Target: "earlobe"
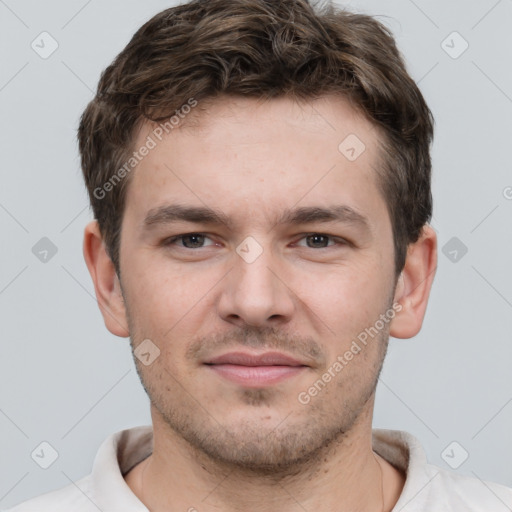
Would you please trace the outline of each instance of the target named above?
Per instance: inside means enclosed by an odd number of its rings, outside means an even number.
[[[115,335],[121,337],[129,337],[129,330],[127,326],[126,310],[124,300],[121,291],[120,283],[111,259],[106,250],[97,221],[93,220],[85,228],[84,232],[83,251],[85,261],[94,284],[97,301],[104,319],[105,324],[108,330]]]
[[[390,336],[397,338],[410,338],[414,336],[420,331],[425,314],[429,296],[437,266],[437,237],[435,232],[430,226],[425,225],[419,238],[415,243],[409,245],[405,265],[397,283],[394,299],[394,303],[399,303],[401,307],[400,311],[391,322],[390,329]]]

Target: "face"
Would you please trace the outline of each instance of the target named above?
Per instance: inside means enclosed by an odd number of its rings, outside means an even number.
[[[386,349],[395,285],[392,229],[385,202],[376,183],[378,132],[341,98],[325,97],[300,104],[285,98],[265,102],[244,98],[215,100],[198,118],[197,126],[175,129],[159,142],[137,166],[128,189],[122,227],[120,253],[121,283],[133,348],[145,340],[150,353],[158,356],[148,365],[134,359],[150,399],[155,427],[165,428],[216,461],[264,472],[311,461],[329,443],[369,419],[375,387]],[[155,127],[148,124],[139,133],[136,148],[143,145]]]

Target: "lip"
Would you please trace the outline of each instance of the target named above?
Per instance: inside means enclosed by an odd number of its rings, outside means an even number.
[[[223,378],[241,385],[245,387],[263,387],[276,384],[299,374],[308,368],[308,366],[288,355],[277,352],[268,352],[261,354],[254,354],[243,352],[231,352],[212,358],[203,364]]]
[[[245,352],[229,352],[213,358],[207,361],[206,364],[214,365],[223,364],[227,364],[256,367],[257,366],[306,366],[305,364],[285,354],[278,352],[267,352],[260,354],[253,354]]]

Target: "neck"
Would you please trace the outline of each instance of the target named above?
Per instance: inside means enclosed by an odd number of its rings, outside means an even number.
[[[315,459],[300,467],[291,468],[279,474],[257,474],[214,461],[192,447],[172,431],[154,413],[153,417],[154,429],[154,453],[127,475],[126,481],[142,502],[153,512],[176,510],[196,510],[201,512],[232,511],[270,512],[279,507],[280,512],[290,512],[300,510],[322,510],[379,512],[391,509],[396,502],[403,486],[403,476],[385,461],[373,452],[371,442],[371,414],[364,415],[353,429],[330,444]]]

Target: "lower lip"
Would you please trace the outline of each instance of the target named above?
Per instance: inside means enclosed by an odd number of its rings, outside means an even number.
[[[218,364],[214,365],[208,365],[211,369],[224,378],[247,387],[258,387],[276,384],[299,374],[305,370],[306,366],[247,366],[227,364]]]

